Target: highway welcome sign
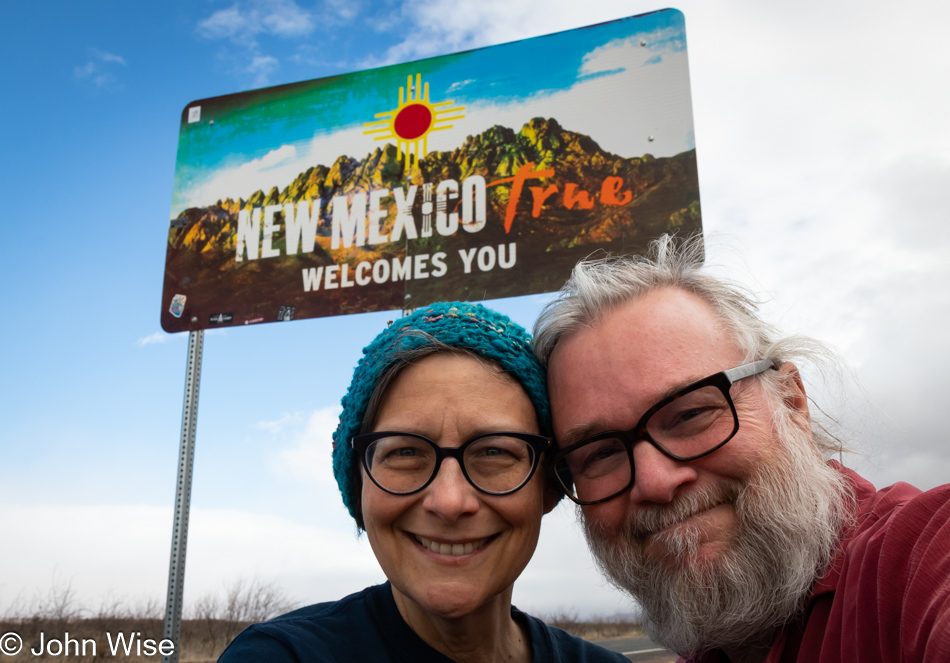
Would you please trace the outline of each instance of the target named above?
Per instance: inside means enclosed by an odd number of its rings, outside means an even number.
[[[461,53],[297,83],[192,101],[182,111],[164,278],[161,323],[170,332],[422,306],[437,300],[479,300],[557,290],[576,261],[598,250],[614,253],[638,252],[663,232],[691,233],[701,228],[701,219],[683,14],[665,10],[594,26]]]

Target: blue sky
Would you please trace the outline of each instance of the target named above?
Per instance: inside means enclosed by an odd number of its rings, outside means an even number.
[[[0,10],[4,129],[0,146],[6,232],[0,255],[5,321],[0,328],[0,549],[0,609],[28,603],[55,583],[71,583],[82,604],[94,609],[102,599],[164,598],[187,345],[185,336],[159,331],[161,285],[181,111],[192,100],[327,76],[525,38],[662,8],[639,0],[587,3],[521,0],[368,2],[281,0],[214,0],[203,2],[4,3]],[[842,390],[824,386],[806,366],[806,384],[825,409],[835,413],[862,454],[848,460],[881,486],[902,479],[926,487],[947,481],[950,465],[942,414],[950,367],[943,339],[950,324],[950,226],[942,193],[950,179],[949,91],[950,55],[942,31],[950,15],[945,3],[917,1],[913,12],[885,2],[797,3],[794,9],[748,0],[710,3],[683,1],[704,222],[712,267],[763,294],[765,312],[779,327],[820,337],[839,349],[850,369]],[[276,582],[297,601],[331,600],[381,578],[365,539],[357,539],[329,477],[329,431],[360,350],[394,314],[380,313],[208,333],[202,378],[185,604],[242,577]],[[565,504],[545,519],[539,551],[514,590],[516,603],[529,610],[612,613],[630,608],[594,571]],[[529,328],[546,298],[539,296],[492,303]]]

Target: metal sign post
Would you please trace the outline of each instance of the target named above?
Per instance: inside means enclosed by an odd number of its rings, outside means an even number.
[[[162,663],[178,663],[187,540],[199,391],[203,344],[203,330],[189,332],[189,341],[181,431],[178,473],[165,616],[163,638],[174,642],[173,654],[163,656]]]

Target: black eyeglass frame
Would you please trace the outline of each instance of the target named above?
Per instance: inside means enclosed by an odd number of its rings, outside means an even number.
[[[557,452],[551,464],[551,471],[570,500],[580,505],[592,505],[609,501],[629,490],[635,483],[635,467],[632,452],[633,445],[641,440],[647,442],[667,457],[678,462],[686,462],[693,461],[713,453],[729,442],[739,430],[740,425],[738,415],[730,393],[731,386],[740,380],[760,374],[770,369],[778,370],[782,362],[774,359],[763,359],[720,372],[693,383],[654,404],[640,419],[634,427],[626,431],[608,430],[585,438]],[[646,429],[647,423],[654,414],[676,400],[694,391],[709,386],[717,387],[723,395],[730,407],[734,422],[733,430],[721,443],[699,454],[685,457],[676,455],[665,448],[651,437]],[[563,471],[558,471],[558,464],[569,454],[579,448],[607,438],[618,438],[623,442],[628,458],[630,470],[630,479],[625,487],[606,497],[592,501],[581,500],[573,495],[573,481],[566,466]]]
[[[551,446],[551,440],[544,436],[520,432],[498,431],[478,435],[468,440],[458,447],[442,447],[426,437],[418,434],[399,431],[381,431],[353,436],[351,446],[360,456],[362,467],[373,483],[386,493],[399,496],[407,496],[420,492],[430,485],[437,475],[445,458],[455,458],[466,480],[478,491],[491,496],[502,496],[511,494],[523,488],[533,477],[540,463],[541,455]],[[498,436],[512,437],[527,442],[534,453],[531,466],[525,478],[518,486],[506,491],[496,492],[485,489],[477,485],[468,473],[464,463],[463,454],[468,447],[479,440]],[[390,490],[380,484],[373,475],[366,456],[369,446],[376,440],[392,436],[410,437],[424,441],[435,450],[436,460],[430,477],[418,488],[404,492]]]

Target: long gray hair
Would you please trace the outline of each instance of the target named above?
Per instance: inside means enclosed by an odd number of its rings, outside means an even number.
[[[801,335],[784,335],[760,317],[757,298],[744,287],[718,278],[703,271],[704,247],[701,234],[680,241],[669,234],[651,242],[645,255],[611,256],[585,259],[576,265],[570,278],[552,302],[545,306],[534,327],[534,346],[536,355],[545,366],[559,340],[596,323],[616,307],[659,289],[674,288],[693,294],[710,306],[749,362],[760,359],[773,359],[809,365],[821,372],[833,375],[840,373],[839,361],[834,353],[822,343]],[[817,448],[827,459],[848,450],[824,425],[813,420],[812,427]],[[771,371],[761,376],[767,394],[777,403],[782,402],[792,386],[788,377]]]

